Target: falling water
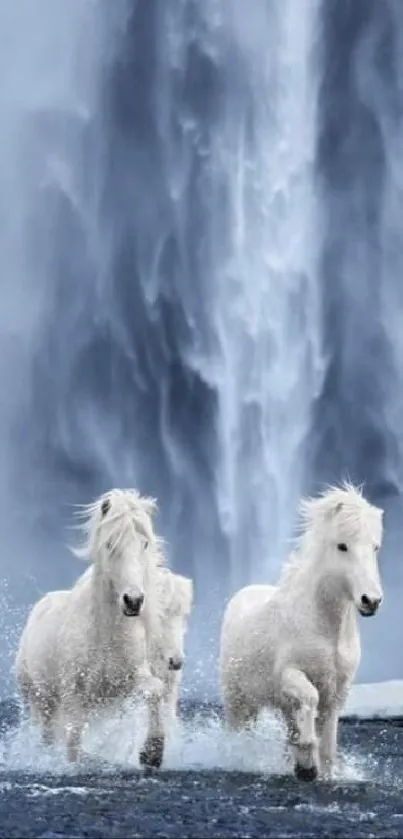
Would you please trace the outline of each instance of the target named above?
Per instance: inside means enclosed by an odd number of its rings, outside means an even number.
[[[296,503],[303,484],[312,403],[321,389],[323,367],[318,259],[321,239],[315,172],[319,72],[317,0],[278,3],[254,2],[252,13],[234,0],[223,5],[212,2],[205,4],[204,49],[219,66],[225,60],[221,97],[211,133],[207,166],[209,221],[203,260],[209,275],[209,304],[213,349],[193,361],[217,393],[216,429],[218,449],[214,472],[215,495],[221,531],[227,539],[231,589],[263,575],[273,579],[288,547]]]
[[[302,481],[311,405],[321,387],[322,369],[318,262],[320,230],[315,181],[315,157],[319,71],[317,50],[318,0],[254,3],[252,12],[235,1],[164,2],[122,4],[118,25],[106,37],[107,6],[103,3],[51,5],[37,25],[35,17],[17,40],[20,53],[2,57],[15,84],[8,94],[10,145],[3,154],[5,214],[11,204],[10,234],[2,237],[14,317],[4,321],[13,331],[19,359],[7,358],[6,369],[13,381],[7,424],[12,450],[10,486],[22,481],[21,503],[35,539],[27,559],[18,557],[19,583],[33,591],[27,575],[35,576],[36,592],[73,577],[61,546],[61,522],[68,522],[67,501],[81,501],[110,485],[136,485],[160,498],[161,528],[168,538],[172,564],[195,575],[199,606],[213,621],[219,622],[219,596],[261,574],[273,575],[285,550]],[[14,12],[8,10],[9,45],[16,41]],[[61,561],[49,560],[49,544]],[[201,631],[197,619],[194,632],[200,645]]]
[[[397,502],[402,482],[399,246],[401,91],[399,48],[403,19],[398,2],[327,0],[136,0],[37,0],[29,5],[0,3],[0,126],[0,259],[2,264],[0,458],[0,524],[2,528],[7,610],[3,611],[2,630],[9,638],[0,664],[6,678],[16,634],[27,605],[44,590],[71,583],[79,570],[64,546],[73,503],[85,501],[112,485],[135,486],[159,499],[158,529],[164,534],[172,566],[195,577],[197,604],[189,645],[204,684],[215,684],[214,662],[223,600],[234,588],[253,580],[274,580],[288,547],[300,492],[346,475],[368,482],[370,494],[385,505],[395,522],[387,556],[393,555],[399,534]],[[368,660],[366,675],[388,674],[379,638],[392,637],[388,615],[368,630],[378,655]]]
[[[60,523],[67,521],[66,500],[82,491],[83,481],[66,453],[67,419],[62,394],[74,414],[81,396],[71,392],[69,380],[83,342],[97,315],[96,285],[102,258],[96,227],[95,209],[101,184],[97,111],[104,73],[115,56],[114,49],[126,4],[121,0],[119,22],[98,3],[75,0],[35,0],[28,6],[21,0],[14,3],[0,2],[0,117],[1,135],[0,166],[0,240],[1,290],[0,333],[1,339],[0,384],[2,396],[0,414],[0,526],[2,534],[2,564],[3,592],[0,627],[3,642],[0,648],[0,672],[7,680],[18,629],[28,604],[46,589],[71,581],[78,570],[67,563]],[[76,435],[76,460],[80,460],[81,437]],[[57,342],[52,335],[53,327],[59,336]]]
[[[318,170],[321,174],[325,231],[322,261],[324,331],[329,362],[321,394],[314,411],[312,427],[314,457],[313,468],[317,480],[327,480],[343,474],[365,483],[366,493],[385,509],[385,535],[381,564],[386,597],[384,607],[376,622],[362,624],[364,658],[359,674],[362,680],[384,679],[401,672],[400,594],[403,586],[402,564],[399,559],[402,529],[401,497],[403,488],[402,430],[403,426],[401,328],[403,322],[401,271],[403,252],[400,230],[402,215],[402,66],[403,10],[400,3],[393,0],[380,4],[375,1],[353,3],[330,0],[323,15],[322,47],[325,58],[323,70],[324,80],[320,100],[320,127],[318,147]]]

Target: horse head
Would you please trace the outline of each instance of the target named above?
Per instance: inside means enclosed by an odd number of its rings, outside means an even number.
[[[148,540],[143,532],[139,532],[131,518],[129,509],[122,509],[122,505],[113,503],[115,499],[111,496],[104,498],[100,506],[101,514],[101,528],[103,548],[103,566],[115,598],[119,604],[123,613],[127,617],[139,617],[144,606],[146,591],[146,575]]]
[[[172,671],[178,671],[182,668],[184,661],[184,641],[187,625],[187,619],[191,610],[193,599],[193,585],[192,580],[164,569],[163,597],[164,607],[164,647],[168,668]]]
[[[383,599],[383,593],[378,564],[378,556],[382,540],[382,523],[383,511],[369,503],[354,487],[348,486],[343,489],[332,490],[328,495],[333,495],[330,501],[324,523],[327,533],[326,538],[330,563],[329,574],[340,581],[347,597],[353,602],[361,615],[370,616],[376,613]]]

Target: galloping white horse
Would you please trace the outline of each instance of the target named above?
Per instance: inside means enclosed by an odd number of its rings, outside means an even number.
[[[41,724],[45,740],[50,741],[66,735],[68,759],[75,761],[79,758],[82,732],[91,710],[137,694],[146,699],[148,711],[148,732],[140,757],[141,764],[157,767],[161,765],[164,747],[163,700],[165,689],[163,682],[153,672],[152,650],[160,647],[164,608],[158,583],[163,557],[159,541],[152,528],[152,516],[155,506],[154,500],[140,496],[136,490],[114,489],[101,496],[93,504],[83,507],[81,528],[85,534],[85,544],[74,552],[83,558],[92,559],[93,563],[70,590],[48,593],[33,607],[23,632],[16,658],[16,673],[21,693],[33,719]]]
[[[336,756],[338,719],[360,658],[360,643],[356,612],[364,616],[374,615],[383,599],[378,567],[378,553],[382,539],[382,510],[368,503],[359,490],[345,483],[342,488],[331,488],[318,498],[301,502],[302,533],[298,550],[289,561],[277,586],[253,585],[240,590],[228,604],[221,630],[220,671],[226,719],[233,728],[240,728],[253,721],[264,706],[281,711],[287,723],[289,742],[294,748],[295,775],[304,780],[314,780],[320,768],[329,774]]]
[[[184,638],[187,627],[187,621],[192,607],[193,597],[193,585],[192,580],[181,575],[175,573],[164,567],[160,567],[158,575],[158,584],[160,588],[160,599],[163,605],[162,625],[160,653],[159,657],[163,667],[154,671],[162,679],[164,686],[164,697],[165,707],[170,715],[171,721],[175,721],[176,717],[182,669],[184,660]],[[153,660],[159,656],[152,656]]]

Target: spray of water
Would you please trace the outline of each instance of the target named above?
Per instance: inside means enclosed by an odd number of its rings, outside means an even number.
[[[263,714],[255,729],[236,733],[229,731],[218,716],[211,712],[195,714],[192,718],[180,720],[168,730],[163,770],[197,772],[211,770],[259,775],[264,777],[292,774],[292,759],[286,744],[284,728],[280,720],[269,714]],[[106,714],[93,720],[83,739],[83,759],[80,765],[73,766],[67,762],[64,749],[60,746],[44,748],[39,732],[25,722],[16,729],[10,730],[0,741],[0,773],[24,771],[43,774],[72,775],[90,770],[110,772],[123,767],[135,770],[140,770],[138,755],[146,733],[146,715],[143,709],[126,707],[125,713],[117,715]],[[336,771],[337,777],[343,780],[363,780],[374,771],[370,760],[366,761],[352,754],[342,754]]]

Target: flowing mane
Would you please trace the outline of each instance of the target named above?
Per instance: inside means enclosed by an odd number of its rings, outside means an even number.
[[[349,482],[345,482],[339,486],[330,485],[317,497],[302,498],[299,509],[300,519],[300,541],[312,530],[323,526],[331,515],[339,509],[343,509],[343,523],[351,530],[357,530],[361,525],[363,514],[367,516],[370,509],[374,509],[364,497],[362,493],[362,486],[356,487]]]
[[[157,508],[155,499],[147,497],[142,497],[136,489],[112,489],[99,496],[95,501],[85,505],[79,505],[75,515],[81,520],[77,525],[73,525],[74,529],[81,531],[84,537],[81,545],[70,548],[76,557],[86,560],[93,561],[102,549],[108,545],[114,548],[124,540],[132,540],[135,532],[146,540],[151,548],[150,553],[154,559],[156,565],[164,565],[163,542],[155,533],[152,524],[152,516]],[[105,515],[105,508],[109,513]]]
[[[360,534],[364,520],[370,529],[377,529],[383,513],[381,509],[369,503],[364,497],[362,491],[362,486],[355,486],[351,483],[346,481],[339,485],[328,485],[319,496],[303,498],[299,506],[299,524],[295,547],[284,564],[280,577],[279,584],[283,584],[291,578],[303,566],[306,556],[311,555],[312,542],[325,537],[331,517],[336,513],[340,513],[343,529],[347,537],[355,538]]]

